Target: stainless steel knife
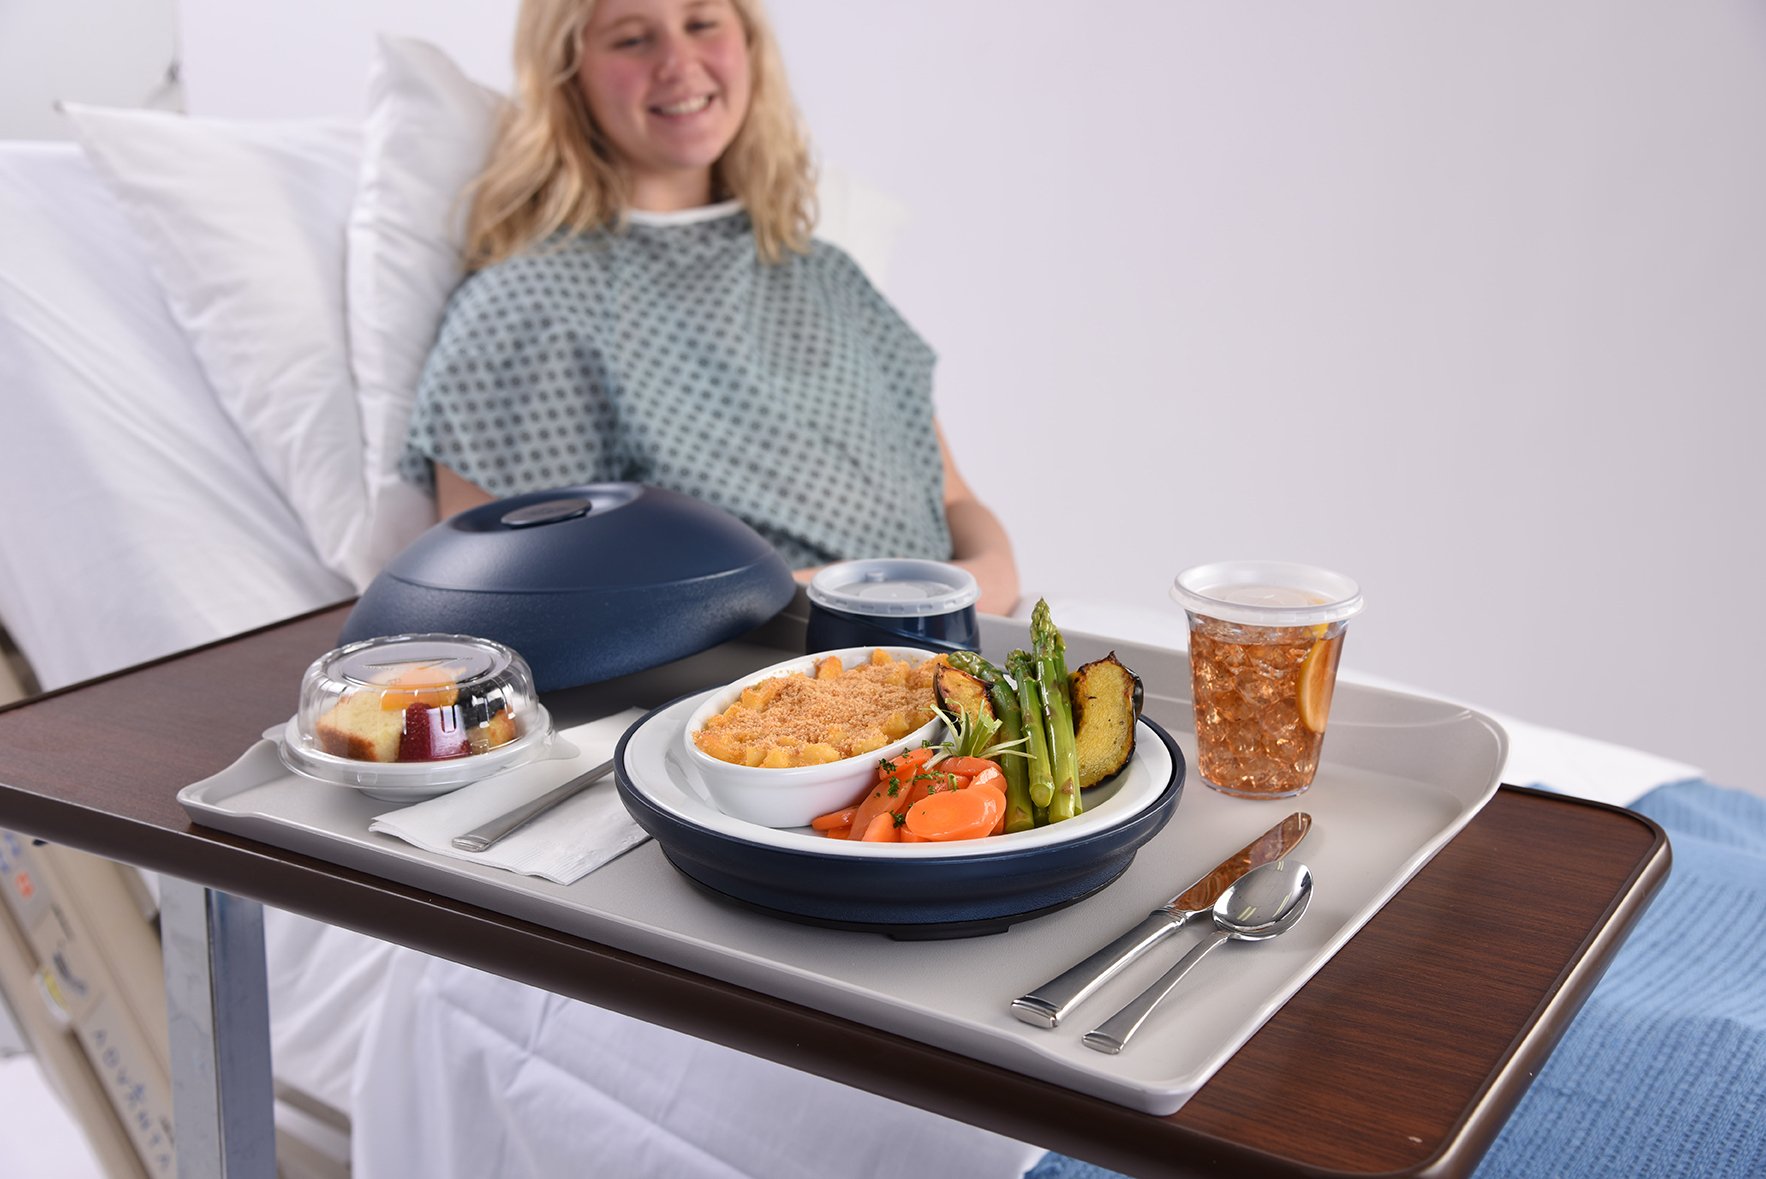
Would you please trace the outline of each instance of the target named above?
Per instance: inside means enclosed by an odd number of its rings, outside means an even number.
[[[1055,978],[1011,1002],[1011,1011],[1024,1023],[1054,1029],[1067,1014],[1127,966],[1199,914],[1208,912],[1225,889],[1254,867],[1284,858],[1299,844],[1310,828],[1311,818],[1307,812],[1294,812],[1231,856],[1120,937]]]
[[[543,795],[490,821],[467,833],[451,839],[452,846],[463,851],[477,853],[485,850],[607,775],[614,769],[614,761],[610,759]]]

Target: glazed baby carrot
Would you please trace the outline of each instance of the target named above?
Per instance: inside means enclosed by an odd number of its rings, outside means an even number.
[[[989,767],[974,775],[970,780],[969,785],[985,785],[989,784],[1002,791],[1006,790],[1007,784],[1006,776],[1001,768],[989,763]]]
[[[903,792],[892,809],[897,815],[903,815],[918,801],[939,789],[949,789],[948,781],[941,775],[922,773],[915,776],[911,783]]]
[[[988,771],[998,773],[1003,777],[1003,772],[998,762],[981,757],[953,756],[939,762],[937,768],[947,772],[973,778]]]
[[[983,784],[966,789],[933,793],[915,803],[907,812],[904,829],[925,840],[934,841],[981,838],[989,835],[1002,819],[1005,808],[1005,793],[990,785]]]
[[[854,806],[817,817],[811,821],[811,827],[816,830],[828,831],[841,827],[851,827],[858,808]]]
[[[864,799],[856,810],[853,823],[848,829],[848,838],[855,840],[862,839],[872,820],[880,814],[891,813],[890,804],[894,801],[881,793],[881,787]]]
[[[899,776],[905,778],[927,763],[937,751],[933,746],[923,746],[900,755],[892,759],[885,759],[879,762],[879,777]]]
[[[897,831],[896,816],[891,812],[886,811],[875,815],[868,824],[861,837],[864,841],[896,842],[899,838]]]
[[[893,778],[875,783],[854,809],[851,824],[851,839],[862,839],[872,820],[881,814],[893,814],[896,803],[904,797],[911,786],[910,781],[900,778]]]
[[[876,783],[856,805],[851,819],[852,839],[862,839],[874,817],[883,812],[900,813],[907,803],[915,775],[934,753],[934,749],[923,747],[897,757],[880,761]]]

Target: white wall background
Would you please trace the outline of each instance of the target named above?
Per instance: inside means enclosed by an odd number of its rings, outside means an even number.
[[[965,472],[1015,535],[1027,586],[1052,595],[1112,600],[1176,623],[1165,589],[1178,567],[1232,555],[1319,561],[1361,578],[1370,600],[1347,648],[1350,665],[1530,718],[1702,764],[1720,781],[1759,785],[1751,738],[1766,700],[1766,630],[1755,619],[1766,572],[1761,532],[1766,320],[1766,7],[1755,0],[1456,0],[1222,5],[1193,0],[896,0],[884,6],[772,0],[797,96],[825,157],[903,200],[913,213],[891,273],[890,294],[941,353],[940,409]],[[193,113],[273,116],[357,111],[375,28],[436,39],[486,82],[505,86],[514,0],[469,5],[410,0],[178,0],[186,93]]]
[[[0,0],[0,139],[57,139],[66,135],[55,105],[59,100],[134,107],[177,105],[177,81],[169,73],[176,59],[176,0]]]

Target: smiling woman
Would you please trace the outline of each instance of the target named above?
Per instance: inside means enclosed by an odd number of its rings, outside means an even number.
[[[622,480],[668,487],[724,508],[754,526],[800,571],[853,557],[898,556],[953,560],[977,576],[981,609],[1004,614],[1017,602],[1017,569],[1004,530],[954,470],[932,411],[933,352],[841,250],[814,238],[814,174],[776,46],[757,0],[526,0],[516,36],[517,99],[489,163],[471,190],[467,254],[474,272],[454,296],[421,382],[402,470],[414,482],[433,485],[441,512],[450,515],[492,498],[574,483]]]
[[[642,209],[665,211],[703,206],[712,200],[712,168],[734,141],[747,115],[751,89],[748,47],[744,30],[727,0],[690,0],[658,6],[641,0],[601,0],[583,36],[579,82],[592,117],[626,165],[632,203]]]

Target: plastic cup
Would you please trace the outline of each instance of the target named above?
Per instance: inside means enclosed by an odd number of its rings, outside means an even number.
[[[979,595],[979,586],[972,574],[948,563],[924,559],[882,558],[847,561],[827,566],[815,575],[806,592],[811,605],[806,648],[811,652],[858,646],[911,646],[943,651],[977,650],[979,635],[975,603]]]
[[[1364,603],[1358,585],[1347,577],[1311,566],[1284,562],[1236,561],[1197,566],[1177,575],[1170,594],[1188,613],[1197,743],[1197,771],[1207,785],[1226,794],[1250,798],[1286,798],[1308,790],[1316,775],[1347,621],[1361,610]]]

